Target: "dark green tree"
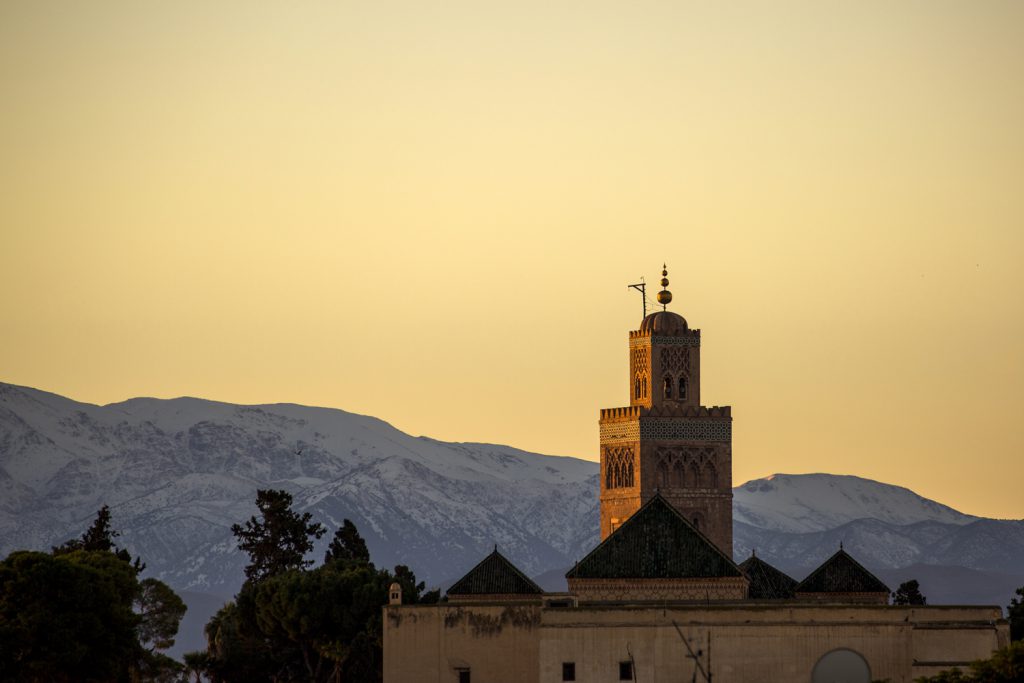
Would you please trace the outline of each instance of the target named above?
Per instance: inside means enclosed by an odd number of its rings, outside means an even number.
[[[1010,627],[1010,635],[1011,641],[1016,641],[1024,639],[1024,587],[1020,587],[1015,592],[1015,597],[1012,597],[1007,609],[1007,616]]]
[[[207,672],[210,664],[210,657],[208,652],[204,651],[191,651],[183,654],[184,674],[194,676],[194,683],[202,683],[203,677]]]
[[[403,602],[407,604],[436,604],[440,598],[440,589],[424,592],[425,586],[424,582],[417,583],[415,575],[410,568],[404,565],[396,565],[391,581],[398,582],[402,589]]]
[[[254,516],[243,525],[235,524],[231,530],[238,540],[238,547],[250,555],[250,564],[244,569],[248,582],[258,582],[275,575],[294,569],[305,569],[313,564],[312,560],[304,560],[305,555],[313,549],[313,542],[325,533],[325,529],[321,524],[312,522],[312,515],[308,512],[300,515],[291,509],[293,497],[284,490],[258,490],[256,503],[260,513],[260,517]]]
[[[989,659],[976,661],[971,663],[969,672],[964,673],[958,669],[952,669],[931,677],[923,677],[916,679],[916,683],[1019,683],[1024,680],[1024,641],[1016,641],[1001,649],[994,652]]]
[[[926,605],[926,597],[919,591],[919,582],[916,580],[910,580],[900,584],[897,590],[891,593],[892,601],[892,605]]]
[[[268,579],[254,588],[257,625],[268,640],[286,643],[298,653],[301,664],[300,678],[316,682],[335,680],[340,675],[344,681],[352,678],[343,674],[366,657],[359,649],[369,649],[378,639],[381,608],[386,601],[389,576],[367,564],[329,565],[308,572],[292,571]]]
[[[371,559],[365,542],[352,522],[346,518],[343,522],[342,526],[337,529],[325,553],[324,563],[342,563],[369,564]]]
[[[109,552],[91,552],[79,550],[57,555],[25,551],[13,553],[0,564],[0,681],[126,681],[138,667],[144,654],[134,631],[141,618],[132,610],[132,602],[138,590],[137,574],[130,565]]]
[[[113,541],[121,534],[112,528],[110,508],[105,504],[98,510],[96,518],[91,525],[80,538],[70,540],[61,545],[52,548],[53,554],[57,555],[81,550],[92,552],[109,552],[127,563],[132,564],[137,574],[142,572],[145,568],[145,564],[138,558],[132,559],[127,550],[118,548]]]
[[[271,681],[271,676],[281,668],[277,660],[287,658],[283,652],[274,652],[272,645],[263,638],[256,627],[254,608],[251,597],[252,587],[247,584],[233,602],[228,603],[215,614],[204,628],[208,643],[206,673],[214,683],[224,683],[243,682],[262,683]]]
[[[172,647],[182,618],[187,610],[185,603],[169,586],[154,578],[147,578],[140,583],[139,593],[135,601],[135,611],[141,616],[137,632],[140,644],[151,653]]]

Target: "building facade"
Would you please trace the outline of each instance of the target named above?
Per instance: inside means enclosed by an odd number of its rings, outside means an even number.
[[[700,334],[681,316],[663,309],[647,316],[629,336],[629,406],[600,410],[600,544],[567,573],[568,593],[546,594],[496,549],[448,590],[448,602],[437,605],[403,605],[399,590],[384,609],[384,679],[386,683],[553,683],[559,681],[685,681],[832,683],[906,682],[984,657],[1009,642],[1008,629],[999,607],[888,606],[889,589],[841,548],[800,583],[753,555],[739,566],[732,559],[732,409],[701,406]],[[671,302],[664,270],[659,303]]]

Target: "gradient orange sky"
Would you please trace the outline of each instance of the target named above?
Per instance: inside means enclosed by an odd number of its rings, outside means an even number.
[[[234,402],[295,402],[373,414],[414,435],[505,443],[535,451],[596,459],[598,408],[627,404],[627,332],[640,321],[640,299],[625,286],[669,266],[674,309],[703,331],[703,402],[734,406],[734,482],[778,472],[846,472],[902,485],[969,513],[1024,518],[1024,39],[1024,3],[1016,2],[375,2],[6,2],[0,9],[0,379],[100,404],[138,396],[196,396]]]

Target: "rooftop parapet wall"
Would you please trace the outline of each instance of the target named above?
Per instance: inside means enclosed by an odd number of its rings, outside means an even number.
[[[629,331],[629,346],[632,348],[640,346],[661,345],[667,345],[700,346],[701,332],[699,329],[678,332],[672,335],[658,334],[654,334],[650,331],[644,330]]]
[[[732,419],[731,412],[731,406],[696,406],[684,407],[671,404],[649,408],[638,405],[634,406],[600,409],[600,421],[629,421],[638,419],[642,417],[670,417]]]

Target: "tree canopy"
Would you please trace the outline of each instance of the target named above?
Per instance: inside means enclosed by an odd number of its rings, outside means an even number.
[[[401,583],[405,600],[409,602],[438,601],[439,590],[423,594],[424,586],[407,566],[398,565],[393,572],[374,568],[366,543],[351,520],[345,519],[330,542],[323,565],[313,568],[302,558],[324,531],[308,514],[299,516],[290,510],[291,497],[284,492],[258,492],[257,504],[264,513],[263,520],[251,519],[245,528],[235,525],[240,547],[250,553],[254,570],[234,601],[220,610],[205,627],[208,641],[207,661],[200,663],[195,659],[190,666],[201,666],[214,683],[289,681],[381,681],[382,672],[382,606],[386,605],[390,583]],[[268,527],[288,528],[290,547],[304,550],[301,554],[293,552],[286,561],[259,559],[267,545]]]
[[[0,681],[49,682],[83,682],[161,681],[176,673],[181,666],[158,651],[172,645],[186,606],[171,589],[157,579],[138,580],[142,565],[112,543],[117,534],[111,529],[109,508],[104,506],[84,536],[52,549],[52,553],[16,551],[0,562]]]
[[[291,509],[293,499],[290,494],[282,490],[261,489],[257,491],[256,503],[260,513],[260,517],[252,516],[244,525],[234,524],[231,530],[238,540],[238,547],[250,555],[250,562],[244,571],[249,582],[259,582],[269,577],[295,569],[305,569],[313,564],[313,560],[305,560],[305,555],[313,549],[314,541],[322,536],[326,530],[321,524],[313,522],[311,513],[298,514]]]
[[[976,661],[971,664],[968,672],[962,672],[958,667],[930,677],[923,677],[916,679],[916,683],[1020,683],[1024,678],[1024,641],[1016,641],[1005,647],[994,652],[989,659]]]
[[[1011,641],[1018,641],[1024,639],[1024,587],[1020,587],[1015,592],[1015,596],[1012,597],[1007,609]]]
[[[910,580],[900,584],[897,590],[891,594],[893,605],[926,605],[926,597],[919,591],[919,582],[916,580]]]
[[[370,562],[370,555],[365,542],[352,522],[346,518],[343,522],[342,526],[337,529],[327,549],[324,560],[325,565],[333,562],[344,563],[366,564]]]

